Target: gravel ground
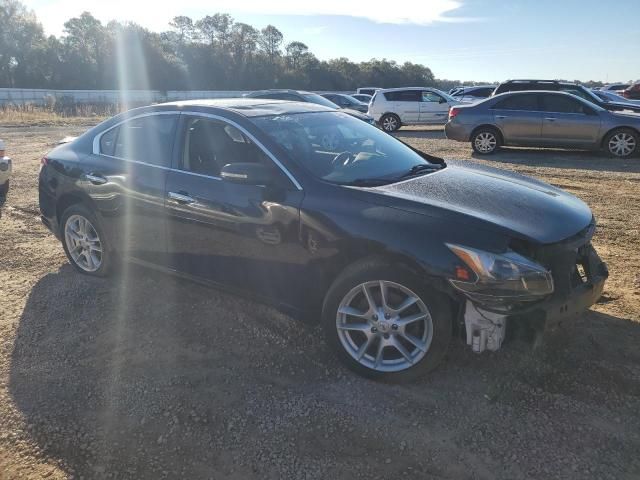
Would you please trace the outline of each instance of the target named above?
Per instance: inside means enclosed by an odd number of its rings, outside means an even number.
[[[537,177],[578,195],[594,209],[600,226],[594,243],[610,267],[611,275],[601,302],[574,323],[548,337],[544,347],[535,351],[516,343],[496,353],[474,354],[455,341],[444,364],[427,378],[411,385],[385,385],[356,377],[341,367],[328,351],[317,327],[291,319],[268,306],[131,266],[122,278],[102,280],[76,274],[67,263],[61,247],[38,221],[37,176],[39,160],[57,139],[83,131],[76,127],[0,128],[14,160],[13,186],[0,218],[0,478],[180,478],[277,479],[355,478],[504,479],[640,479],[640,314],[640,159],[612,160],[593,153],[510,149],[485,160],[473,159],[469,145],[446,141],[440,129],[402,129],[397,135],[421,149],[441,156],[488,163]]]

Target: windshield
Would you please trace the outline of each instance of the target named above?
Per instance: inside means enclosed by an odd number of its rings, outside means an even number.
[[[340,108],[336,104],[318,94],[310,93],[301,94],[308,102],[317,104],[328,107],[334,109]]]
[[[417,165],[434,165],[392,136],[367,123],[340,112],[314,112],[277,116],[259,117],[251,120],[290,154],[293,160],[300,163],[315,176],[332,183],[349,184],[362,184],[368,181],[378,181],[382,184],[396,181]]]
[[[342,94],[342,97],[346,99],[352,105],[361,105],[365,104],[365,103],[350,95],[344,94]]]

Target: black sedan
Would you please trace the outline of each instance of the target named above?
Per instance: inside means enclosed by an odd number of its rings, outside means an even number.
[[[433,369],[443,359],[453,334],[461,335],[476,352],[499,349],[509,329],[536,332],[589,307],[599,298],[608,271],[589,243],[595,227],[591,211],[582,201],[552,186],[511,173],[471,164],[448,163],[413,149],[376,128],[338,111],[313,104],[249,99],[234,99],[166,104],[132,110],[104,122],[70,143],[59,146],[44,157],[39,182],[40,206],[43,221],[61,241],[70,262],[81,273],[104,277],[123,259],[238,292],[275,305],[288,312],[320,318],[330,344],[349,367],[369,377],[408,380]],[[319,141],[328,132],[340,139],[330,151]]]

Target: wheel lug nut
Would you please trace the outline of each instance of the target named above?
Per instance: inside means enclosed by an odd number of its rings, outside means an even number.
[[[388,339],[389,338],[389,334],[387,333],[385,333],[384,336],[385,339]]]
[[[377,331],[378,331],[376,327],[372,327],[371,330],[372,333],[377,333]]]
[[[390,319],[390,315],[389,313],[385,313],[385,319]]]
[[[392,327],[393,330],[398,330],[398,326],[397,324],[393,324]]]
[[[378,316],[375,314],[373,314],[372,318],[377,321],[378,320]]]

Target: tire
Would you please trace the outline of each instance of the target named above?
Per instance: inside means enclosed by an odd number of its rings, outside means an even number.
[[[359,263],[347,268],[335,281],[328,291],[323,305],[322,324],[328,343],[346,366],[358,374],[372,379],[397,382],[411,381],[426,374],[436,368],[446,354],[452,335],[452,314],[447,297],[431,288],[408,268],[374,260]],[[365,287],[377,308],[373,314],[364,292]],[[384,285],[386,302],[382,301],[382,289]]]
[[[386,114],[381,117],[380,122],[381,127],[384,131],[389,133],[393,132],[397,130],[401,127],[401,123],[400,119],[397,115],[393,114]]]
[[[620,128],[614,130],[607,134],[603,142],[603,146],[609,156],[617,158],[628,158],[634,155],[638,150],[638,145],[640,142],[638,132],[625,128]]]
[[[77,271],[84,274],[101,277],[105,277],[111,272],[115,254],[107,243],[107,238],[99,221],[93,212],[83,204],[74,204],[67,208],[62,215],[60,225],[63,248],[70,263]]]
[[[491,154],[500,148],[502,142],[500,135],[496,129],[489,127],[482,127],[473,132],[471,139],[471,144],[474,151],[481,155],[486,155]]]
[[[0,200],[6,200],[8,193],[10,185],[10,180],[8,180],[3,184],[5,185],[0,186]]]

